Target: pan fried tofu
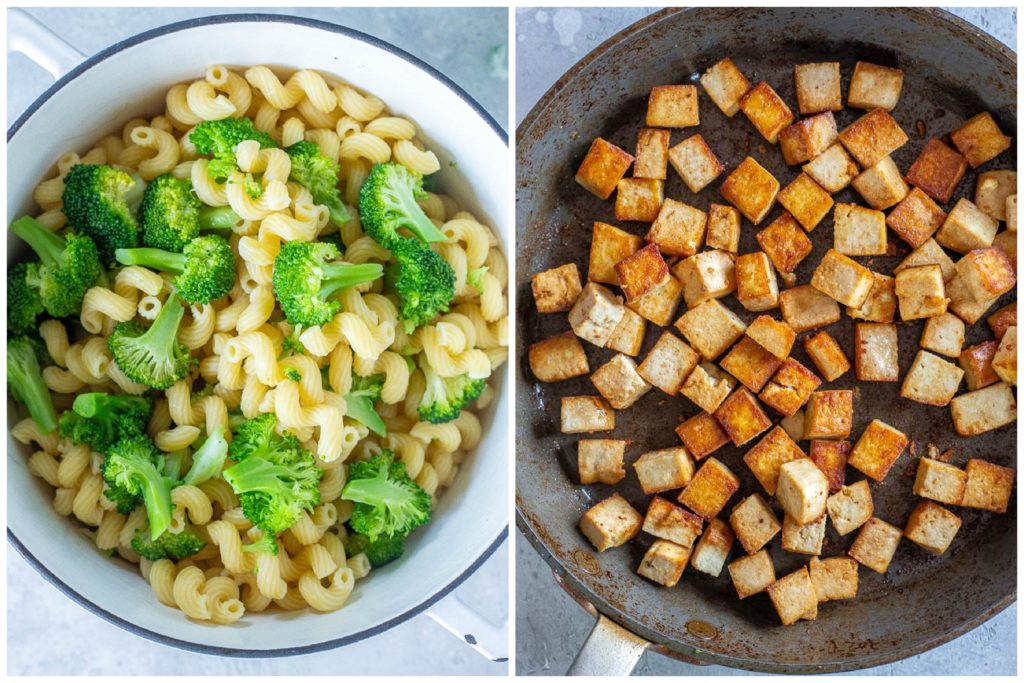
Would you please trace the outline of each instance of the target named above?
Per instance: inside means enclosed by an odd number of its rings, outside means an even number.
[[[683,341],[668,331],[664,331],[659,339],[638,368],[639,375],[650,384],[670,395],[677,394],[688,376],[700,361],[700,355]]]
[[[684,299],[688,308],[693,308],[707,300],[724,297],[736,290],[736,271],[732,255],[717,249],[698,253],[677,263],[671,271],[684,285]]]
[[[632,465],[645,495],[650,495],[684,487],[693,477],[695,465],[693,460],[685,448],[681,446],[646,452]]]
[[[739,106],[748,119],[765,139],[772,144],[776,143],[780,132],[794,121],[795,116],[786,104],[771,87],[767,82],[762,81],[750,89],[740,98]]]
[[[827,478],[830,495],[839,492],[845,483],[845,470],[851,446],[847,441],[812,440],[810,448],[809,457]]]
[[[839,321],[841,317],[840,309],[835,299],[819,291],[810,285],[802,285],[780,292],[780,307],[783,317],[793,330],[799,333],[832,324]]]
[[[988,325],[991,328],[996,339],[1001,339],[1009,327],[1017,325],[1017,305],[1015,301],[999,309],[987,318]]]
[[[925,265],[939,265],[944,281],[947,285],[956,276],[955,265],[951,259],[934,239],[928,239],[902,260],[893,271],[897,273],[905,269]]]
[[[754,392],[760,391],[772,375],[778,369],[782,362],[762,347],[745,335],[726,355],[720,362],[720,366],[735,377],[746,387]]]
[[[633,176],[637,178],[645,178],[665,180],[667,176],[668,153],[671,134],[669,130],[656,128],[642,128],[638,135],[637,150]]]
[[[992,368],[992,362],[998,349],[998,342],[994,340],[989,340],[963,350],[959,356],[959,363],[965,374],[967,389],[973,391],[998,382],[999,378]]]
[[[974,202],[980,210],[996,220],[1007,222],[1007,200],[1012,196],[1016,197],[1017,177],[1016,171],[1006,170],[986,171],[979,174],[975,190]]]
[[[1008,231],[998,232],[993,241],[992,246],[1001,249],[1006,255],[1015,274],[1016,273],[1017,265],[1017,240],[1015,232]]]
[[[728,436],[713,415],[703,412],[682,422],[675,430],[678,436],[692,456],[698,461],[703,459],[728,442]]]
[[[1011,147],[1011,138],[1003,134],[998,125],[990,113],[984,112],[971,118],[962,126],[950,134],[951,139],[959,151],[966,157],[972,168],[976,168],[993,159]]]
[[[734,535],[730,527],[720,519],[715,518],[710,520],[703,534],[693,550],[690,561],[691,566],[698,571],[715,577],[719,576],[731,550],[734,539]]]
[[[791,214],[787,212],[780,215],[765,228],[755,235],[756,240],[781,274],[793,273],[800,262],[810,254],[813,248],[811,241]]]
[[[950,505],[960,505],[963,498],[967,480],[967,475],[965,471],[952,465],[923,456],[918,463],[913,490],[914,495]]]
[[[806,409],[804,439],[842,439],[848,437],[852,428],[853,404],[853,392],[849,390],[831,390],[827,391],[817,391],[811,394]]]
[[[892,116],[882,109],[875,109],[863,115],[838,134],[840,141],[863,168],[869,168],[904,145],[909,138]]]
[[[903,79],[903,72],[899,69],[887,67],[866,62],[858,61],[855,66],[849,89],[847,103],[849,107],[867,110],[880,109],[892,112],[900,98]]]
[[[677,585],[690,558],[690,549],[668,541],[658,539],[650,546],[637,570],[638,574],[654,582],[670,588]]]
[[[613,485],[625,478],[625,470],[623,464],[624,454],[627,444],[626,440],[604,439],[583,439],[578,442],[578,468],[581,484],[585,485],[599,483]]]
[[[1015,232],[1017,231],[1017,194],[1015,193],[1007,197],[1005,210],[1006,214],[1006,226],[1008,231]]]
[[[960,355],[966,332],[964,322],[954,315],[948,312],[927,319],[921,336],[920,345],[922,349],[957,359]]]
[[[772,423],[761,407],[755,396],[744,387],[740,387],[727,398],[715,412],[714,416],[718,421],[735,446],[742,446],[769,428]]]
[[[619,281],[628,301],[633,301],[663,285],[669,276],[668,268],[656,244],[650,244],[615,264],[615,270]]]
[[[855,323],[855,374],[859,381],[890,382],[899,381],[898,353],[898,338],[897,329],[894,324],[872,323]]]
[[[859,308],[847,307],[847,314],[852,318],[872,322],[889,323],[893,322],[897,305],[897,300],[895,292],[895,279],[872,271],[872,286],[868,296]]]
[[[529,363],[534,376],[541,382],[555,382],[589,374],[589,366],[585,352],[578,338],[570,331],[541,341],[531,345],[529,351]]]
[[[840,203],[835,205],[834,218],[834,249],[843,254],[852,256],[885,255],[888,248],[885,217],[883,212],[851,204]]]
[[[920,502],[911,513],[904,530],[904,537],[920,546],[934,555],[942,555],[947,550],[961,526],[961,518],[943,507],[929,500]]]
[[[936,138],[932,138],[926,143],[918,157],[907,172],[907,180],[912,184],[940,203],[945,204],[949,202],[966,171],[967,161],[965,157]]]
[[[1000,341],[998,349],[992,360],[992,368],[1002,381],[1015,387],[1017,383],[1016,362],[1017,351],[1016,346],[1016,326],[1011,326]]]
[[[703,464],[686,487],[678,497],[679,502],[704,519],[710,519],[717,516],[725,506],[734,493],[739,489],[739,480],[730,469],[714,457],[710,457]]]
[[[949,300],[947,308],[969,325],[972,325],[979,321],[985,314],[997,301],[997,297],[980,300],[975,299],[960,276],[956,275],[946,283],[946,295]]]
[[[906,435],[878,419],[874,419],[863,432],[850,454],[848,464],[876,481],[883,481],[891,468],[906,447],[909,441]]]
[[[773,205],[780,187],[778,180],[754,159],[748,156],[730,173],[722,184],[720,190],[724,198],[735,207],[754,225],[759,224],[765,217]]]
[[[876,517],[871,517],[861,528],[860,532],[848,552],[849,556],[853,558],[859,563],[878,573],[884,574],[887,570],[895,553],[902,536],[902,530]]]
[[[916,248],[928,241],[946,219],[946,213],[927,195],[915,186],[904,197],[886,217],[886,224],[907,243]]]
[[[643,517],[620,494],[615,493],[589,509],[580,520],[578,527],[599,552],[612,548],[621,546],[636,536],[640,531]]]
[[[700,77],[700,81],[708,95],[720,110],[728,117],[733,117],[740,109],[739,101],[751,86],[749,81],[728,56],[711,67]]]
[[[806,524],[798,524],[789,516],[784,517],[782,529],[782,548],[788,552],[817,556],[821,554],[825,531],[827,517],[823,514],[820,518]]]
[[[945,313],[949,302],[947,297],[940,266],[934,264],[909,268],[899,271],[895,277],[895,289],[901,318],[906,321],[937,316]]]
[[[561,398],[561,431],[566,434],[581,433],[591,433],[601,431],[609,431],[615,429],[615,413],[603,398],[591,396],[568,396]]]
[[[802,408],[796,412],[793,416],[786,417],[780,421],[779,426],[793,439],[797,441],[804,440],[805,412]]]
[[[593,228],[588,270],[588,281],[617,285],[619,281],[614,268],[615,264],[639,250],[643,244],[642,238],[605,223],[595,221]]]
[[[601,285],[591,282],[585,286],[568,316],[568,320],[575,334],[579,337],[599,347],[603,347],[611,336],[624,314],[621,298],[613,295],[611,291]]]
[[[775,581],[775,571],[767,550],[763,550],[755,554],[741,557],[728,565],[731,580],[737,591],[738,598],[742,600],[763,591]]]
[[[625,410],[631,406],[651,389],[651,385],[640,375],[634,360],[623,354],[616,354],[612,359],[595,371],[591,377],[592,382],[601,394],[615,410]]]
[[[606,348],[631,356],[639,355],[644,339],[646,322],[641,316],[629,308],[625,308],[621,319],[606,343]]]
[[[848,359],[835,339],[825,331],[821,331],[804,340],[804,349],[826,381],[830,382],[834,381],[847,372],[851,367]]]
[[[656,220],[664,199],[664,181],[655,179],[641,178],[623,178],[618,183],[614,210],[616,219],[620,221],[637,221],[650,222]]]
[[[694,368],[685,381],[681,389],[680,393],[706,412],[713,413],[721,404],[736,385],[736,381],[729,375],[710,363],[703,363]]]
[[[846,306],[857,308],[866,301],[874,284],[873,272],[834,249],[829,249],[816,268],[812,276],[811,286]]]
[[[997,297],[1013,289],[1016,279],[1013,267],[1003,250],[998,247],[989,247],[971,251],[960,259],[956,264],[956,270],[960,280],[974,298],[980,301]]]
[[[806,566],[774,582],[767,587],[767,591],[783,625],[788,626],[802,619],[815,619],[817,614],[817,598],[815,589]]]
[[[955,397],[950,404],[955,430],[962,436],[973,436],[997,429],[1016,421],[1016,406],[1012,390],[1002,381],[990,386]]]
[[[738,252],[740,235],[740,214],[734,207],[712,203],[709,207],[707,221],[706,243],[709,248],[723,250],[734,254]]]
[[[655,86],[650,93],[646,118],[646,125],[650,127],[671,128],[681,128],[699,125],[698,97],[696,85],[667,85],[665,86]]]
[[[734,507],[728,519],[736,537],[748,555],[756,553],[768,543],[783,528],[769,504],[759,494],[755,493],[742,501]]]
[[[826,507],[833,526],[839,535],[843,536],[859,528],[871,519],[874,511],[872,495],[867,480],[861,480],[851,485],[845,485],[837,492],[829,496]]]
[[[570,263],[533,275],[531,285],[538,313],[566,312],[570,310],[581,292],[582,287],[578,270],[575,263]]]
[[[654,496],[651,500],[644,521],[642,530],[656,537],[667,540],[687,548],[691,548],[703,529],[702,518],[670,502],[659,496]]]
[[[840,66],[838,62],[802,64],[794,66],[795,84],[799,110],[801,114],[813,114],[826,111],[839,111],[843,109],[840,82]]]
[[[575,177],[576,182],[587,190],[601,199],[608,199],[634,160],[634,157],[624,150],[598,136],[593,142],[578,170]]]
[[[1015,470],[982,460],[973,458],[968,460],[965,468],[967,479],[961,504],[964,507],[986,510],[997,513],[1005,513],[1012,493]]]
[[[965,198],[961,198],[949,213],[935,236],[935,240],[938,244],[961,254],[965,254],[974,249],[981,249],[991,246],[998,229],[998,222],[987,215],[971,202]]]
[[[850,155],[842,145],[837,142],[803,166],[802,170],[827,191],[834,194],[848,186],[859,173],[859,168]]]
[[[858,590],[858,573],[859,565],[853,558],[838,556],[822,559],[812,558],[807,566],[819,603],[835,600],[843,600],[855,598]]]
[[[673,318],[683,298],[683,288],[679,280],[670,275],[662,286],[628,303],[627,306],[645,319],[659,326],[666,326]]]
[[[778,193],[778,202],[810,233],[833,207],[832,197],[812,179],[807,175],[802,173]]]
[[[873,166],[866,169],[852,181],[853,187],[872,208],[878,210],[887,209],[895,205],[905,197],[909,189],[894,161],[887,155]]]
[[[919,350],[902,384],[900,394],[904,398],[929,405],[942,406],[948,405],[958,389],[963,377],[964,372],[960,367],[924,350]]]
[[[786,359],[789,355],[796,338],[796,334],[786,322],[775,319],[767,315],[761,315],[754,319],[746,329],[745,334],[767,350],[780,360]]]
[[[834,116],[830,110],[798,121],[783,129],[779,135],[779,144],[786,164],[791,166],[806,162],[817,157],[825,152],[839,138]]]
[[[687,311],[674,324],[690,344],[694,348],[703,356],[704,360],[710,361],[716,358],[743,335],[745,326],[741,319],[716,299],[711,299]]]
[[[682,141],[669,150],[668,157],[672,165],[683,180],[692,193],[698,193],[719,176],[725,168],[699,133]]]
[[[665,254],[687,257],[697,253],[704,239],[707,216],[706,212],[670,198],[665,200],[655,220],[645,238],[649,243],[656,243]]]
[[[794,359],[787,358],[773,377],[764,388],[759,396],[762,401],[783,415],[791,416],[806,403],[810,396],[820,385],[821,381],[816,375],[803,365]]]
[[[801,458],[784,463],[780,468],[776,493],[776,498],[786,514],[795,522],[801,525],[816,521],[826,513],[826,503],[828,496],[828,483],[826,477],[809,458]]]
[[[807,456],[793,440],[781,427],[776,426],[745,454],[744,461],[769,496],[774,496],[776,492],[780,469],[783,464]]]

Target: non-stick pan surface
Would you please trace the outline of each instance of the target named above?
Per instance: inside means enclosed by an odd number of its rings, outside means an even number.
[[[518,295],[517,498],[518,524],[567,585],[620,625],[672,651],[723,665],[774,672],[816,672],[850,670],[883,664],[929,649],[978,625],[1016,600],[1016,496],[1004,516],[956,507],[964,526],[946,555],[934,558],[910,541],[903,541],[886,576],[861,567],[857,599],[823,604],[817,619],[782,628],[765,594],[738,601],[725,570],[718,580],[689,569],[675,589],[659,588],[634,573],[651,539],[642,537],[621,548],[597,554],[575,527],[583,511],[612,492],[611,486],[579,486],[576,468],[576,436],[559,434],[559,396],[597,394],[588,377],[547,385],[533,379],[526,356],[529,344],[569,328],[565,315],[540,315],[535,310],[529,284],[532,274],[573,260],[585,274],[592,222],[601,219],[642,235],[647,224],[615,222],[612,201],[602,202],[573,182],[575,170],[596,135],[633,151],[652,85],[695,82],[702,71],[728,54],[754,83],[766,79],[795,110],[793,64],[840,60],[844,95],[857,59],[900,67],[906,73],[901,100],[893,113],[912,139],[893,156],[904,173],[929,137],[946,135],[975,113],[991,111],[1005,132],[1016,131],[1016,58],[1003,46],[944,11],[915,9],[703,9],[659,12],[615,36],[581,61],[547,93],[518,129],[517,162]],[[898,398],[899,383],[857,383],[850,372],[825,388],[855,389],[854,441],[872,418],[880,418],[911,436],[912,443],[883,483],[871,482],[876,516],[902,527],[916,501],[911,492],[915,465],[930,443],[953,450],[952,463],[962,466],[972,456],[1015,467],[1016,424],[969,440],[955,435],[948,408],[928,407]],[[722,199],[718,189],[726,174],[750,153],[786,186],[799,171],[785,166],[777,147],[766,144],[741,113],[728,120],[700,91],[700,128],[673,132],[672,145],[698,131],[728,168],[716,182],[695,197],[671,169],[665,195],[703,208]],[[681,396],[669,397],[655,388],[630,410],[618,413],[616,430],[609,437],[635,440],[627,450],[627,479],[617,487],[642,511],[647,507],[630,465],[644,451],[678,444],[673,428],[700,410]],[[815,249],[796,272],[803,285],[832,241],[831,215],[811,233]],[[923,324],[898,322],[901,378],[911,365]],[[741,459],[745,450],[727,447],[715,453],[741,477],[744,493],[761,490]],[[777,537],[769,547],[779,577],[799,567],[809,558],[782,552]],[[894,255],[861,260],[871,268],[888,273],[910,248],[890,233]],[[828,328],[852,359],[852,321],[847,316]],[[840,538],[830,526],[823,556],[843,554],[856,534]],[[967,346],[993,337],[983,320],[968,330]],[[960,196],[972,196],[978,173],[969,170],[947,210]],[[757,250],[753,227],[744,219],[740,253]],[[592,370],[607,361],[613,353],[585,344]],[[1013,147],[984,169],[1013,167],[1017,152]],[[749,323],[752,318],[731,296],[723,301]],[[854,109],[836,115],[840,130],[859,114]],[[661,333],[649,325],[641,358]],[[850,188],[834,197],[837,202],[862,202]],[[798,339],[793,356],[812,368]],[[863,476],[849,468],[848,483]],[[762,227],[782,211],[777,205]]]

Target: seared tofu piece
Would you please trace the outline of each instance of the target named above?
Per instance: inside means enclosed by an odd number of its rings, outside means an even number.
[[[619,281],[628,301],[633,301],[665,284],[669,275],[668,268],[656,244],[650,244],[615,264],[615,270]]]
[[[745,334],[767,350],[781,360],[786,359],[789,355],[796,338],[796,334],[786,322],[775,319],[767,315],[761,315],[754,319],[746,329]]]
[[[690,561],[691,566],[698,571],[715,577],[719,576],[731,550],[734,539],[734,535],[730,527],[720,519],[715,518],[710,520],[703,534],[693,550]]]
[[[728,56],[708,69],[700,78],[700,82],[709,96],[719,109],[728,117],[734,116],[740,109],[739,101],[751,86],[749,81]]]
[[[962,500],[960,504],[964,507],[986,510],[997,513],[1005,513],[1012,493],[1015,470],[982,460],[973,458],[968,460],[966,467],[967,480]]]
[[[802,170],[827,191],[834,194],[847,187],[859,173],[859,168],[850,155],[842,145],[837,142],[803,166]]]
[[[848,93],[847,106],[866,110],[881,109],[892,112],[899,100],[903,81],[903,72],[899,69],[858,61],[855,66]]]
[[[980,210],[996,220],[1007,222],[1007,200],[1012,196],[1016,197],[1017,185],[1017,172],[1010,170],[996,170],[984,172],[979,174],[975,189],[974,202]]]
[[[731,580],[737,592],[738,597],[742,600],[763,591],[775,581],[775,571],[767,550],[763,550],[753,555],[743,556],[735,560],[728,565]]]
[[[730,206],[712,203],[709,207],[707,221],[706,244],[709,248],[723,250],[734,254],[738,252],[740,235],[740,216],[738,210]]]
[[[899,380],[898,351],[898,338],[897,329],[894,324],[872,323],[855,323],[855,372],[857,379],[861,381],[894,382]]]
[[[639,375],[650,384],[670,395],[677,394],[688,376],[700,361],[700,355],[682,340],[666,330],[652,348],[638,369]]]
[[[847,314],[852,318],[871,322],[892,323],[894,319],[897,305],[897,298],[895,292],[895,278],[871,271],[872,285],[868,298],[857,308],[847,307]]]
[[[840,66],[838,62],[825,62],[823,63],[799,64],[794,67],[794,73],[797,99],[800,113],[804,115],[828,111],[839,111],[843,109],[840,82]]]
[[[683,298],[683,288],[678,279],[670,275],[665,283],[660,287],[628,303],[627,306],[645,319],[659,326],[666,326],[673,318]]]
[[[895,289],[901,318],[906,321],[937,316],[945,313],[949,302],[947,296],[940,266],[934,264],[904,269],[895,274]]]
[[[668,198],[664,202],[653,224],[645,237],[646,241],[657,244],[663,252],[670,255],[687,257],[693,255],[699,250],[704,239],[707,217],[705,212],[681,202]]]
[[[900,394],[904,398],[921,403],[938,406],[948,405],[958,389],[963,377],[964,372],[960,367],[924,350],[919,350],[902,384]]]
[[[834,116],[830,110],[798,121],[783,129],[779,135],[779,143],[786,165],[796,165],[814,159],[825,152],[830,146],[837,142],[838,134]]]
[[[736,385],[736,380],[711,363],[703,363],[694,368],[687,378],[682,387],[680,393],[706,412],[713,413],[721,404]]]
[[[956,264],[956,271],[962,283],[976,300],[981,301],[997,297],[1013,289],[1016,282],[1014,267],[1001,248],[993,246],[974,250],[962,257]]]
[[[698,97],[696,85],[667,85],[665,86],[655,86],[650,93],[646,118],[646,125],[650,127],[671,128],[679,128],[695,126],[699,125]]]
[[[789,358],[784,361],[779,369],[761,392],[759,396],[761,400],[781,414],[787,416],[791,416],[805,404],[811,395],[820,385],[821,381],[816,375],[803,365],[794,359]]]
[[[921,336],[920,345],[923,349],[957,359],[960,355],[966,332],[965,325],[961,319],[948,312],[927,319]]]
[[[839,133],[839,139],[862,168],[869,168],[904,145],[909,138],[893,117],[884,110],[876,109],[863,115]]]
[[[710,519],[718,515],[732,496],[739,489],[740,481],[730,469],[714,457],[710,457],[702,465],[678,498],[679,502],[704,519]]]
[[[811,286],[846,306],[857,308],[866,301],[874,284],[873,272],[834,249],[829,249],[816,268],[812,276]]]
[[[796,411],[793,416],[786,417],[780,421],[779,426],[793,439],[797,441],[804,440],[805,418],[805,411],[803,409]]]
[[[841,317],[839,306],[833,298],[820,292],[810,285],[802,285],[780,292],[780,307],[783,317],[793,330],[799,333],[832,324],[839,321]]]
[[[992,362],[998,349],[998,342],[994,340],[989,340],[963,350],[959,356],[959,363],[965,374],[966,383],[968,391],[974,391],[998,382],[999,378],[992,368]]]
[[[694,462],[685,447],[681,446],[646,452],[632,465],[645,495],[650,495],[683,487],[691,480],[694,473]]]
[[[843,439],[849,436],[852,427],[853,405],[853,392],[849,390],[831,390],[827,391],[817,391],[811,394],[806,409],[804,439]]]
[[[557,382],[589,373],[589,366],[585,352],[578,338],[570,331],[541,341],[531,345],[529,351],[529,364],[535,377],[541,382]]]
[[[820,518],[806,524],[799,524],[788,516],[784,517],[782,532],[782,548],[788,552],[817,556],[821,554],[825,531],[827,517],[823,514]]]
[[[821,559],[816,557],[811,559],[808,565],[808,569],[819,603],[834,600],[842,600],[855,598],[858,590],[858,563],[850,557],[837,556]]]
[[[593,142],[578,170],[575,177],[576,182],[587,190],[601,199],[608,199],[634,160],[634,157],[624,150],[598,136]]]
[[[675,430],[678,436],[694,459],[701,460],[716,450],[728,443],[728,436],[713,415],[703,412],[682,422]]]
[[[621,221],[637,221],[650,222],[656,220],[664,199],[664,181],[655,179],[641,178],[623,178],[618,183],[614,209],[616,220]]]
[[[754,159],[748,156],[730,173],[722,184],[720,190],[724,198],[735,207],[754,225],[759,224],[765,217],[773,205],[780,187],[778,180]]]
[[[851,448],[850,442],[843,441],[812,440],[809,453],[810,458],[826,477],[830,494],[839,493],[845,482],[845,472],[847,461]]]
[[[873,419],[864,431],[854,447],[848,459],[848,464],[876,481],[883,481],[891,468],[906,447],[909,441],[906,435],[878,419]]]
[[[537,310],[540,313],[566,312],[570,310],[583,289],[576,263],[569,263],[558,267],[544,271],[533,276],[531,284]]]
[[[950,404],[955,430],[962,436],[973,436],[1011,424],[1016,420],[1016,405],[1012,390],[1002,381],[990,386],[955,397]]]
[[[797,444],[781,427],[776,426],[745,454],[744,461],[769,496],[775,496],[777,488],[780,470],[783,464],[807,456]]]
[[[635,361],[624,354],[616,354],[613,358],[594,372],[591,379],[596,388],[615,410],[625,410],[631,406],[651,389],[651,385],[639,374]]]
[[[1015,193],[1007,197],[1005,210],[1006,214],[1006,222],[1007,230],[1013,232],[1017,232],[1017,194]]]
[[[766,430],[771,426],[771,421],[765,413],[754,395],[744,387],[740,387],[728,397],[716,411],[714,415],[735,446],[742,446]]]
[[[992,361],[992,368],[1002,381],[1013,386],[1017,385],[1017,376],[1016,359],[1017,355],[1016,342],[1016,325],[1009,328],[1001,340],[997,351]]]
[[[726,355],[720,362],[720,366],[735,377],[746,387],[754,392],[759,392],[783,362],[745,335]]]
[[[615,413],[603,398],[591,396],[569,396],[561,398],[561,431],[566,434],[579,433],[590,433],[600,431],[609,431],[615,429]]]
[[[578,468],[581,484],[585,485],[599,483],[613,485],[625,478],[625,470],[623,464],[625,448],[628,442],[624,440],[608,439],[583,439],[578,442]]]
[[[677,585],[690,558],[690,549],[668,541],[658,539],[650,546],[637,570],[638,574],[650,580],[669,588]]]
[[[886,217],[886,224],[906,242],[915,248],[919,247],[930,239],[946,219],[946,213],[934,201],[918,188],[914,186]]]
[[[708,300],[724,297],[736,290],[736,270],[732,255],[724,251],[714,250],[698,253],[677,263],[671,271],[684,285],[683,295],[688,308],[692,308]]]
[[[737,539],[748,554],[754,554],[766,545],[783,528],[769,504],[759,494],[755,493],[743,500],[734,507],[729,517],[729,521]]]
[[[955,266],[952,260],[934,239],[928,239],[901,261],[894,270],[894,274],[908,268],[926,265],[938,265],[942,273],[944,282],[948,284],[955,276]]]
[[[817,615],[817,596],[807,568],[802,566],[800,569],[774,582],[767,587],[767,591],[783,625],[788,626],[802,619],[814,619]]]
[[[668,157],[670,162],[692,193],[698,193],[706,187],[724,171],[724,166],[715,155],[704,139],[699,133],[682,141],[669,150]]]
[[[835,339],[825,331],[820,331],[812,336],[804,339],[804,349],[826,381],[830,382],[834,381],[847,372],[851,367],[848,359]]]
[[[778,193],[778,201],[808,232],[812,231],[831,209],[834,203],[830,195],[806,174],[802,173]]]
[[[646,322],[642,317],[631,309],[625,307],[623,316],[606,343],[606,348],[631,356],[639,355],[644,339]]]
[[[1017,305],[1015,301],[1002,307],[986,318],[990,328],[991,328],[996,339],[1001,339],[1009,327],[1017,325]]]
[[[614,296],[609,289],[590,281],[584,288],[568,316],[570,325],[577,336],[599,347],[604,347],[624,315],[621,297]]]
[[[952,465],[923,456],[918,463],[913,490],[914,495],[950,505],[960,505],[963,498],[967,480],[967,475],[965,471]]]
[[[828,496],[828,482],[825,476],[809,458],[801,458],[784,463],[780,468],[776,493],[776,498],[787,515],[795,522],[801,525],[815,521],[826,514],[826,503]]]
[[[716,358],[743,335],[745,326],[741,319],[716,299],[711,299],[687,311],[673,324],[692,346],[703,356],[704,360],[710,361]]]
[[[1006,255],[1010,263],[1014,273],[1016,273],[1017,267],[1017,243],[1016,232],[1008,231],[998,232],[991,246],[1001,249]]]
[[[948,309],[969,325],[976,324],[996,302],[998,297],[980,300],[975,299],[962,279],[956,274],[952,279],[947,281],[945,286],[948,299]]]
[[[579,523],[579,528],[599,552],[612,548],[621,546],[636,536],[640,531],[643,517],[620,494],[615,493],[592,507],[584,514]]]
[[[848,555],[856,560],[862,565],[882,574],[886,572],[902,537],[902,530],[876,517],[872,517],[862,527],[855,541],[848,551]]]
[[[920,546],[934,555],[942,555],[948,548],[961,526],[961,518],[943,507],[929,500],[920,502],[911,513],[904,530],[904,537]]]
[[[619,281],[614,266],[625,258],[639,250],[643,244],[642,238],[605,223],[595,221],[593,228],[587,279],[591,282],[598,282],[608,284],[618,285]]]
[[[984,112],[971,118],[962,126],[950,134],[951,140],[960,152],[966,157],[972,168],[976,168],[993,159],[1003,152],[1010,148],[1012,139],[1008,136],[1004,135],[990,113]]]
[[[835,205],[834,218],[834,249],[840,253],[853,256],[885,255],[888,247],[885,218],[883,212],[851,204],[840,203]]]
[[[947,216],[941,227],[935,236],[935,240],[938,244],[961,254],[965,254],[974,249],[980,249],[991,246],[998,229],[998,222],[983,212],[975,205],[965,198],[960,198]]]
[[[828,511],[828,515],[837,533],[842,537],[859,528],[871,519],[874,511],[872,495],[867,480],[861,480],[851,485],[845,485],[837,492],[829,496],[826,506]]]
[[[866,169],[852,181],[853,187],[873,209],[881,210],[890,208],[900,202],[906,195],[909,189],[894,161],[887,155],[873,166]]]
[[[654,496],[651,500],[644,521],[642,530],[656,537],[667,540],[687,548],[691,548],[702,531],[703,525],[702,518],[670,502],[659,496]]]
[[[945,204],[949,202],[966,171],[967,161],[965,157],[945,144],[936,137],[926,143],[918,157],[907,172],[907,180],[912,184],[940,203]]]
[[[794,272],[799,263],[811,253],[813,246],[811,241],[791,214],[787,212],[780,215],[761,231],[756,233],[755,237],[761,247],[784,278],[786,274]]]
[[[670,131],[666,129],[652,128],[642,128],[638,135],[636,158],[634,168],[633,177],[665,180],[667,176],[668,152],[670,144]]]
[[[771,87],[767,82],[762,81],[750,89],[740,98],[739,106],[748,119],[765,139],[772,144],[776,143],[780,132],[794,121],[795,116],[786,104]]]

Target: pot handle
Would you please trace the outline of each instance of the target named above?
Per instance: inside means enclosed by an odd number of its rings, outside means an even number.
[[[9,9],[8,14],[8,51],[21,53],[47,71],[56,80],[85,60],[86,56],[25,11],[21,9]]]
[[[455,593],[432,605],[424,614],[463,642],[467,644],[483,656],[495,662],[506,662],[508,649],[507,621],[501,625],[496,625],[482,615],[465,605]]]
[[[569,669],[566,675],[573,676],[627,676],[632,673],[644,652],[651,646],[650,642],[629,631],[603,615],[598,615],[597,621]]]

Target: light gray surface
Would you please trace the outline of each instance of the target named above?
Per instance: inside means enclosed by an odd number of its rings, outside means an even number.
[[[186,653],[139,638],[101,620],[58,592],[8,547],[8,629],[7,672],[13,674],[151,675],[155,674],[318,675],[389,674],[504,675],[508,670],[507,663],[491,663],[422,614],[382,635],[340,649],[312,655],[276,660],[240,660]],[[469,92],[504,128],[508,122],[507,59],[508,12],[503,9],[444,10],[400,9],[290,9],[286,11],[260,8],[252,11],[284,13],[342,24],[376,36],[406,49],[440,70]],[[85,54],[90,54],[141,31],[196,16],[242,11],[237,9],[60,9],[30,9],[32,14]],[[508,623],[508,546],[507,542],[446,600],[459,600],[497,625]],[[47,73],[20,55],[8,56],[8,123],[12,122],[51,82]]]
[[[607,39],[654,10],[642,8],[587,9],[563,8],[523,8],[516,11],[516,121],[517,125],[546,91],[566,70]],[[516,637],[517,673],[523,675],[560,675],[566,671],[593,625],[593,619],[555,584],[549,567],[517,530],[516,559],[516,594],[517,614]],[[1016,673],[1016,608],[1015,604],[987,623],[952,642],[921,655],[894,664],[858,672],[872,675],[1009,674]],[[977,25],[1016,51],[1016,9],[1007,8],[949,8],[952,12]],[[635,672],[642,675],[726,675],[747,673],[725,667],[688,665],[656,654],[645,654]]]

